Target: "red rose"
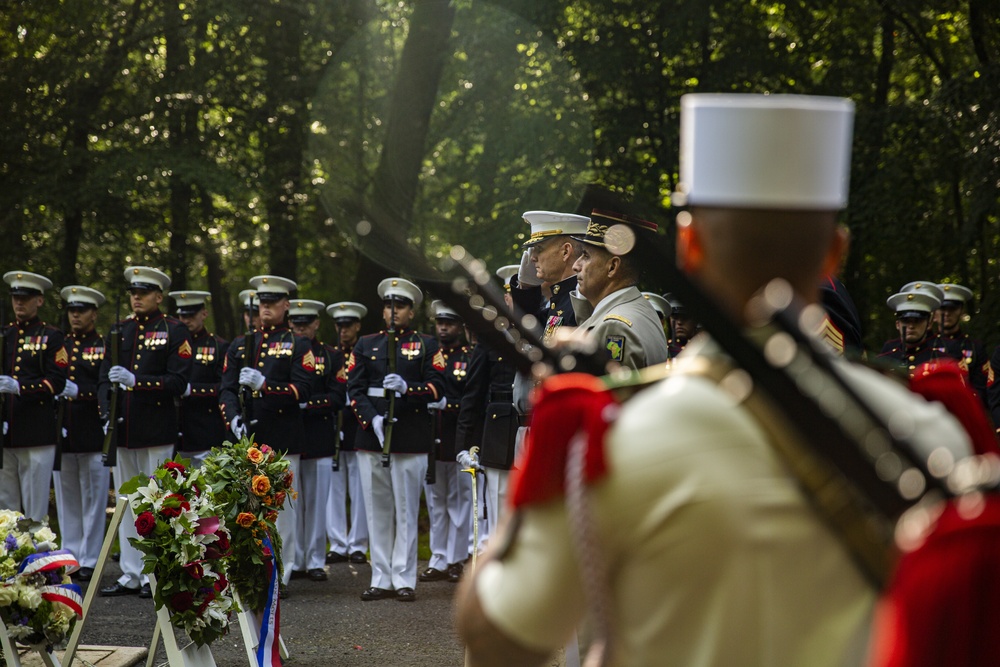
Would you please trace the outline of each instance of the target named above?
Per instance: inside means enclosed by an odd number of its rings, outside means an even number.
[[[172,493],[166,496],[160,511],[161,516],[168,518],[178,517],[182,512],[190,510],[190,506],[182,494]]]
[[[183,566],[187,572],[189,576],[196,580],[200,580],[204,576],[204,572],[203,568],[200,563],[194,562]]]
[[[155,529],[156,521],[155,517],[150,511],[144,511],[135,519],[135,527],[138,534],[142,537],[146,537],[152,533]]]
[[[184,591],[173,594],[170,600],[170,604],[173,609],[178,612],[184,612],[190,610],[194,601],[194,595],[190,592]]]
[[[205,597],[202,603],[199,607],[197,612],[199,617],[202,616],[209,605],[216,597],[215,591],[210,591]]]
[[[230,539],[227,531],[221,531],[216,533],[218,539],[215,545],[218,550],[223,553],[227,552],[230,548]]]
[[[275,506],[279,507],[279,508],[283,507],[284,502],[286,498],[286,494],[284,491],[280,491],[275,494],[274,500]]]
[[[182,464],[172,461],[168,461],[164,463],[164,468],[170,472],[172,476],[176,479],[179,474],[186,474],[186,467]]]

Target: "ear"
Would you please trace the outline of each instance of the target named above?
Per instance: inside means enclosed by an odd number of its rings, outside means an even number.
[[[685,222],[679,221],[677,228],[677,264],[685,273],[692,274],[699,272],[704,264],[704,248],[699,229],[693,219],[689,217]]]
[[[842,225],[838,225],[832,238],[823,261],[823,276],[832,276],[838,274],[843,260],[846,256],[849,245],[850,234],[848,229]]]
[[[608,266],[607,272],[609,277],[613,277],[617,275],[621,265],[621,258],[616,255],[612,255],[608,262],[607,266]]]

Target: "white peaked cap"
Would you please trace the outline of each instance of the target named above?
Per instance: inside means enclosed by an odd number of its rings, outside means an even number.
[[[334,320],[351,319],[361,320],[367,314],[368,310],[362,303],[342,301],[327,306],[326,311]]]
[[[672,313],[672,305],[664,298],[661,295],[650,292],[642,292],[642,294],[650,303],[657,312],[664,318],[669,318]]]
[[[383,301],[393,298],[408,300],[416,307],[420,304],[423,298],[422,292],[418,286],[407,280],[397,277],[385,279],[379,283],[377,291],[380,297]]]
[[[513,264],[515,265],[506,265],[497,269],[495,273],[498,278],[503,282],[504,286],[509,287],[511,278],[518,273],[519,265]]]
[[[98,308],[106,302],[106,297],[98,290],[88,287],[80,285],[71,285],[63,288],[60,292],[60,296],[64,301],[67,308],[91,307]]]
[[[776,209],[837,210],[846,207],[848,198],[854,103],[846,98],[791,95],[723,94],[688,94],[681,97],[680,158],[680,178],[674,204],[682,205]]]
[[[908,293],[913,292],[926,294],[936,299],[939,303],[935,308],[939,307],[940,303],[945,300],[945,294],[941,287],[932,281],[914,281],[906,284],[900,289],[900,293]]]
[[[923,292],[911,291],[898,293],[893,295],[887,299],[888,306],[899,315],[910,313],[928,315],[940,306],[940,300],[928,292]]]
[[[304,316],[318,317],[325,309],[325,304],[319,301],[304,299],[294,299],[290,301],[289,313],[289,317]]]
[[[962,285],[946,283],[936,285],[942,290],[943,295],[942,302],[949,301],[965,304],[973,298],[973,294],[972,290]]]
[[[19,270],[17,271],[10,271],[4,274],[3,279],[11,288],[10,293],[16,295],[40,295],[53,287],[53,283],[46,277],[39,274]]]
[[[436,319],[450,319],[459,321],[463,321],[459,313],[440,300],[434,300],[431,305],[433,312],[433,317]]]
[[[171,283],[171,279],[167,274],[160,270],[152,267],[140,266],[130,266],[125,269],[124,273],[124,277],[128,285],[128,289],[158,290],[162,291],[168,289]]]
[[[529,239],[524,243],[523,247],[531,247],[551,237],[563,235],[585,235],[590,221],[589,217],[574,214],[549,211],[527,211],[521,216],[530,225],[531,231]]]

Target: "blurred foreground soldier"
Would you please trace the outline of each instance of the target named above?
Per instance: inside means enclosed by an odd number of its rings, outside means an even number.
[[[698,323],[691,317],[687,308],[677,299],[673,295],[668,293],[663,296],[670,306],[670,337],[668,341],[668,352],[670,359],[675,359],[683,350],[687,344],[700,330]]]
[[[839,354],[847,354],[856,359],[861,357],[864,351],[861,332],[861,320],[855,305],[846,287],[839,279],[833,276],[826,276],[820,286],[821,302],[827,314],[823,335],[828,344]]]
[[[165,460],[172,456],[178,437],[177,401],[186,391],[191,374],[193,351],[189,330],[177,320],[166,316],[160,311],[164,290],[170,286],[170,278],[159,269],[133,265],[124,271],[133,316],[119,324],[121,348],[118,365],[111,365],[110,340],[105,341],[105,355],[101,365],[98,391],[101,415],[106,429],[112,426],[108,423],[113,384],[118,385],[119,417],[114,427],[117,449],[117,464],[113,470],[116,488],[137,475],[150,475]],[[141,597],[151,597],[148,576],[142,574],[142,555],[127,539],[138,537],[132,520],[123,520],[119,529],[121,576],[114,585],[100,589],[103,596],[116,596],[140,593]]]
[[[273,275],[258,275],[249,281],[259,307],[260,325],[253,335],[237,337],[230,346],[225,361],[219,399],[226,420],[234,437],[253,436],[255,441],[282,452],[289,462],[295,490],[299,488],[300,460],[304,445],[304,431],[302,413],[299,404],[309,399],[315,362],[308,340],[297,336],[289,329],[286,320],[289,307],[289,293],[297,287],[293,280]],[[281,538],[284,569],[281,585],[281,596],[287,597],[287,586],[296,560],[297,524],[293,505],[288,501],[278,515],[276,526]],[[252,421],[246,424],[247,415],[241,411],[241,392],[244,397],[243,405],[247,410]]]
[[[637,256],[639,247],[649,244],[648,235],[656,233],[657,225],[622,214],[594,210],[586,234],[572,237],[583,245],[574,267],[578,282],[577,289],[589,304],[590,315],[582,320],[577,312],[579,330],[587,332],[588,339],[605,352],[608,360],[616,365],[636,370],[649,366],[665,363],[667,359],[667,342],[655,310],[635,285],[639,282],[641,268]]]
[[[253,289],[246,289],[239,292],[239,298],[243,311],[243,322],[244,330],[250,329],[257,330],[260,326],[259,302]]]
[[[415,284],[401,278],[388,278],[379,284],[378,293],[383,302],[383,318],[387,327],[395,331],[395,357],[390,361],[387,331],[362,337],[356,345],[347,364],[349,394],[352,408],[360,426],[356,439],[369,531],[372,573],[370,586],[360,596],[365,601],[393,598],[406,602],[414,601],[417,576],[417,541],[420,495],[427,469],[428,455],[433,445],[432,421],[427,407],[444,396],[443,379],[444,359],[434,338],[414,331],[410,325],[423,294]],[[383,448],[389,438],[388,466],[383,465]]]
[[[642,292],[642,296],[648,300],[656,313],[669,344],[669,318],[672,309],[668,301],[663,297],[658,294],[650,292]]]
[[[67,549],[75,555],[81,566],[75,577],[81,581],[89,581],[97,564],[104,538],[110,478],[110,469],[102,462],[103,432],[98,404],[98,388],[99,370],[105,354],[104,341],[95,328],[98,309],[107,300],[100,291],[81,285],[70,285],[60,291],[71,329],[64,339],[69,365],[68,379],[59,400],[64,400],[61,469],[53,474],[62,548]]]
[[[219,391],[225,358],[229,345],[227,341],[209,332],[205,327],[205,321],[208,315],[206,304],[211,297],[210,292],[200,291],[168,292],[175,302],[178,319],[187,327],[192,338],[193,362],[190,379],[180,402],[180,434],[179,453],[195,466],[200,466],[212,448],[221,446],[228,434],[227,425],[219,409]]]
[[[44,302],[44,292],[52,287],[51,281],[43,276],[25,271],[12,271],[4,274],[4,281],[9,285],[15,320],[13,324],[0,323],[5,331],[2,365],[0,369],[0,398],[2,402],[3,466],[0,470],[0,508],[21,511],[33,520],[40,520],[48,515],[49,495],[57,441],[55,398],[64,391],[69,364],[62,331],[39,320],[38,312]]]
[[[433,463],[435,467],[434,482],[424,484],[430,525],[430,541],[431,556],[427,569],[418,575],[420,581],[450,580],[455,583],[461,578],[464,562],[469,555],[472,508],[472,487],[469,475],[462,472],[456,458],[456,429],[460,404],[466,390],[472,351],[472,347],[463,341],[464,324],[459,314],[439,300],[432,303],[438,342],[445,362],[443,373],[444,394],[438,401],[427,404],[433,420],[435,454]]]
[[[566,504],[557,485],[535,483],[564,475],[558,442],[531,441],[511,496],[517,519],[505,525],[505,548],[489,556],[459,591],[458,627],[476,665],[538,665],[571,634],[586,612],[585,591],[604,584],[614,626],[609,664],[639,666],[673,663],[688,666],[766,665],[770,667],[862,665],[875,593],[844,545],[831,532],[775,450],[759,419],[698,369],[728,361],[718,346],[705,335],[690,343],[669,378],[646,389],[624,405],[614,425],[594,417],[586,454],[591,546],[611,567],[607,580],[584,580],[569,533]],[[836,226],[837,210],[846,205],[853,106],[850,100],[779,95],[688,95],[681,98],[681,189],[691,208],[678,218],[678,262],[736,322],[745,323],[744,309],[751,296],[775,278],[785,279],[802,301],[817,303],[820,278],[836,266],[846,242]],[[968,439],[940,405],[925,402],[891,380],[845,362],[841,365],[851,383],[882,416],[906,411],[928,452],[944,443],[968,444]],[[539,418],[536,428],[555,435],[562,426]]]
[[[921,364],[948,357],[955,357],[950,346],[933,334],[931,323],[933,314],[940,305],[942,293],[934,283],[918,282],[904,286],[904,290],[888,298],[887,305],[896,313],[896,326],[899,333],[899,338],[886,341],[878,358],[898,367],[912,376]]]
[[[327,507],[327,536],[329,547],[326,563],[350,562],[360,564],[367,563],[366,553],[368,549],[368,529],[357,454],[355,450],[355,441],[358,424],[351,411],[349,398],[345,398],[345,402],[339,409],[337,418],[339,426],[339,449],[336,459]],[[361,320],[368,312],[364,305],[356,302],[338,302],[327,307],[326,311],[335,321],[338,334],[338,344],[329,348],[336,380],[346,389],[348,379],[346,365],[351,353],[359,338],[361,327]]]
[[[345,401],[346,386],[337,382],[331,354],[317,336],[320,316],[326,305],[316,300],[294,299],[289,310],[289,322],[295,334],[309,341],[315,362],[308,401],[301,402],[305,437],[300,468],[299,498],[294,508],[298,523],[297,529],[299,544],[294,570],[303,572],[313,581],[325,581],[328,577],[324,569],[326,549],[326,512],[332,480],[332,460],[337,434],[336,414]]]
[[[968,333],[963,332],[961,325],[967,313],[974,294],[970,289],[959,284],[937,284],[944,296],[938,311],[940,319],[940,338],[957,348],[959,365],[967,372],[970,385],[985,404],[987,400],[986,393],[987,377],[989,370],[986,348],[981,341],[971,338]]]

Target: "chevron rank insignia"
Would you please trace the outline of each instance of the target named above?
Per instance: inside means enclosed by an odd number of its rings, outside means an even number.
[[[439,349],[435,354],[432,360],[432,364],[435,369],[440,371],[444,370],[446,366],[446,362],[443,355]]]
[[[312,351],[310,350],[303,356],[302,363],[302,367],[306,370],[310,372],[314,371],[316,367],[316,363],[315,358]]]
[[[625,340],[624,336],[616,335],[611,335],[606,337],[606,342],[605,346],[608,352],[610,360],[622,362],[624,358],[624,352]]]
[[[65,348],[59,348],[55,356],[55,364],[61,368],[65,368],[68,364],[68,356]]]
[[[186,359],[191,358],[192,354],[192,348],[189,342],[184,340],[178,350],[178,355],[182,358]]]

